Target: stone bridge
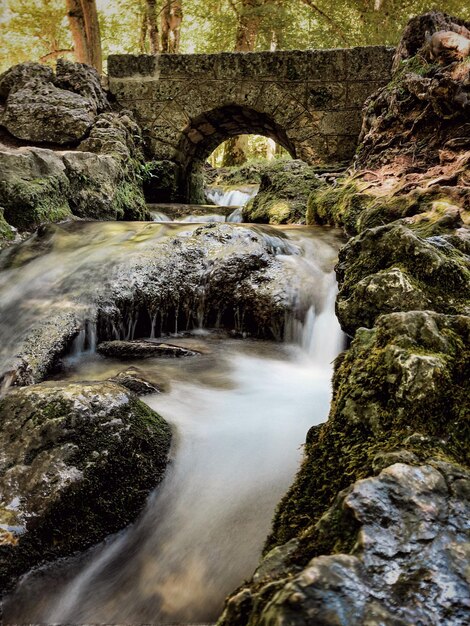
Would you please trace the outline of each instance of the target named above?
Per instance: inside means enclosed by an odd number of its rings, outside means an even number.
[[[350,159],[354,153],[361,125],[361,109],[368,96],[390,80],[393,49],[380,46],[345,49],[240,53],[224,53],[209,55],[111,55],[108,60],[109,89],[120,105],[133,111],[143,129],[149,158],[176,163],[181,179],[180,197],[184,199],[197,200],[197,190],[202,164],[216,147],[229,137],[241,134],[258,134],[272,138],[293,156],[309,163],[332,163]]]

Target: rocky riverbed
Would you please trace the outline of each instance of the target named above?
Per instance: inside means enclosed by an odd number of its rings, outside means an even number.
[[[365,102],[361,137],[354,162],[320,169],[292,160],[247,173],[246,183],[260,182],[260,191],[243,210],[243,219],[267,224],[306,223],[320,235],[315,250],[334,250],[315,266],[303,262],[308,246],[278,227],[222,224],[77,223],[76,219],[145,219],[144,178],[152,172],[156,201],[171,202],[177,183],[171,163],[146,164],[140,128],[127,111],[114,110],[94,73],[78,64],[59,63],[56,72],[35,64],[16,66],[0,77],[2,112],[1,234],[6,248],[0,257],[1,369],[4,399],[0,402],[2,513],[1,573],[5,587],[34,564],[86,548],[135,519],[147,494],[163,476],[171,434],[167,423],[133,394],[164,390],[166,382],[126,367],[101,382],[60,381],[69,360],[82,353],[94,354],[97,343],[136,353],[172,343],[167,334],[213,326],[239,337],[299,341],[305,329],[320,323],[328,273],[340,242],[330,228],[340,227],[348,240],[338,253],[336,314],[350,346],[335,359],[329,420],[308,430],[301,469],[279,504],[255,575],[230,594],[218,624],[222,626],[374,624],[467,624],[470,601],[468,571],[470,334],[469,47],[449,45],[449,33],[470,41],[470,24],[435,11],[411,20],[395,53],[392,81]],[[188,360],[205,354],[187,345]],[[38,227],[23,244],[10,244]]]

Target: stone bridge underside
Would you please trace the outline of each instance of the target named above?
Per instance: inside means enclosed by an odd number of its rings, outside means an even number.
[[[193,192],[202,163],[219,144],[229,137],[241,134],[258,134],[270,137],[287,149],[292,156],[310,163],[332,163],[350,159],[354,152],[360,130],[362,106],[369,95],[389,81],[393,50],[382,46],[346,49],[244,53],[225,53],[210,55],[111,55],[108,60],[109,89],[121,106],[133,111],[143,130],[149,157],[158,160],[168,160],[177,164],[182,182],[181,197],[195,196]]]

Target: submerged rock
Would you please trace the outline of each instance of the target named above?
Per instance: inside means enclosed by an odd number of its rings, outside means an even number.
[[[160,377],[156,378],[154,375],[150,375],[147,373],[136,367],[131,367],[120,372],[116,375],[109,379],[109,382],[113,382],[123,386],[138,395],[143,395],[155,393],[160,393],[168,391],[168,381]]]
[[[0,547],[0,587],[8,586],[15,578],[35,564],[82,550],[132,521],[144,504],[147,494],[161,480],[166,466],[172,431],[167,423],[122,386],[110,382],[61,384],[45,383],[13,391],[0,402],[0,441],[2,452],[0,463],[0,513],[2,540]]]
[[[97,351],[104,356],[122,359],[134,359],[166,357],[181,357],[194,356],[198,353],[180,346],[148,340],[142,340],[124,341],[116,340],[99,343]]]

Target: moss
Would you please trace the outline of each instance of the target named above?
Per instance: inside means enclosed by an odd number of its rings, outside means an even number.
[[[40,434],[32,440],[25,458],[30,464],[42,451],[58,449],[54,458],[61,459],[61,445],[74,452],[66,458],[66,464],[84,472],[82,478],[63,487],[53,495],[44,495],[41,500],[41,512],[12,550],[0,548],[0,586],[4,586],[32,565],[84,549],[123,527],[132,521],[144,504],[148,493],[162,477],[166,465],[171,435],[170,426],[146,405],[119,386],[103,383],[87,384],[84,388],[84,398],[80,396],[80,384],[61,387],[35,386],[9,396],[0,403],[0,417],[14,414],[16,420],[23,425],[24,436],[31,432]],[[110,407],[101,411],[106,419],[99,418],[99,408],[91,409],[93,402],[105,402],[106,395],[100,397],[100,392],[117,394]],[[118,395],[125,393],[129,401],[121,402]],[[26,421],[31,425],[25,431]]]
[[[320,185],[316,169],[297,161],[281,161],[267,167],[262,174],[259,193],[247,204],[243,211],[244,221],[251,222],[279,224],[305,222],[305,217],[307,206],[307,199],[312,189]]]
[[[113,206],[116,212],[117,219],[135,220],[137,221],[150,219],[150,215],[147,207],[141,186],[134,181],[125,180],[118,185],[112,201]]]
[[[22,230],[32,229],[44,222],[55,222],[65,219],[71,215],[71,211],[68,201],[69,185],[68,180],[64,175],[54,177],[40,178],[27,181],[19,179],[0,182],[0,201],[4,207],[4,215],[8,223]]]
[[[355,234],[359,231],[358,220],[372,200],[371,196],[361,192],[356,183],[347,179],[340,182],[334,187],[325,185],[313,190],[309,195],[307,203],[306,223],[311,224],[330,225],[344,228],[347,234],[351,235]]]
[[[301,537],[300,547],[294,557],[296,563],[303,565],[313,556],[350,548],[354,539],[355,527],[350,528],[337,507],[336,516],[323,526],[320,520],[339,492],[358,480],[374,473],[373,461],[377,454],[405,448],[422,460],[432,457],[468,466],[470,458],[467,442],[470,435],[470,407],[466,386],[470,370],[470,327],[469,318],[448,316],[429,313],[410,312],[380,317],[374,330],[358,332],[348,352],[337,362],[334,379],[334,398],[328,422],[322,425],[306,445],[304,462],[294,484],[279,506],[266,551],[297,536]],[[409,437],[419,431],[420,437]]]
[[[12,241],[15,237],[15,233],[8,222],[4,219],[4,209],[0,206],[0,246],[1,246],[2,241]]]

